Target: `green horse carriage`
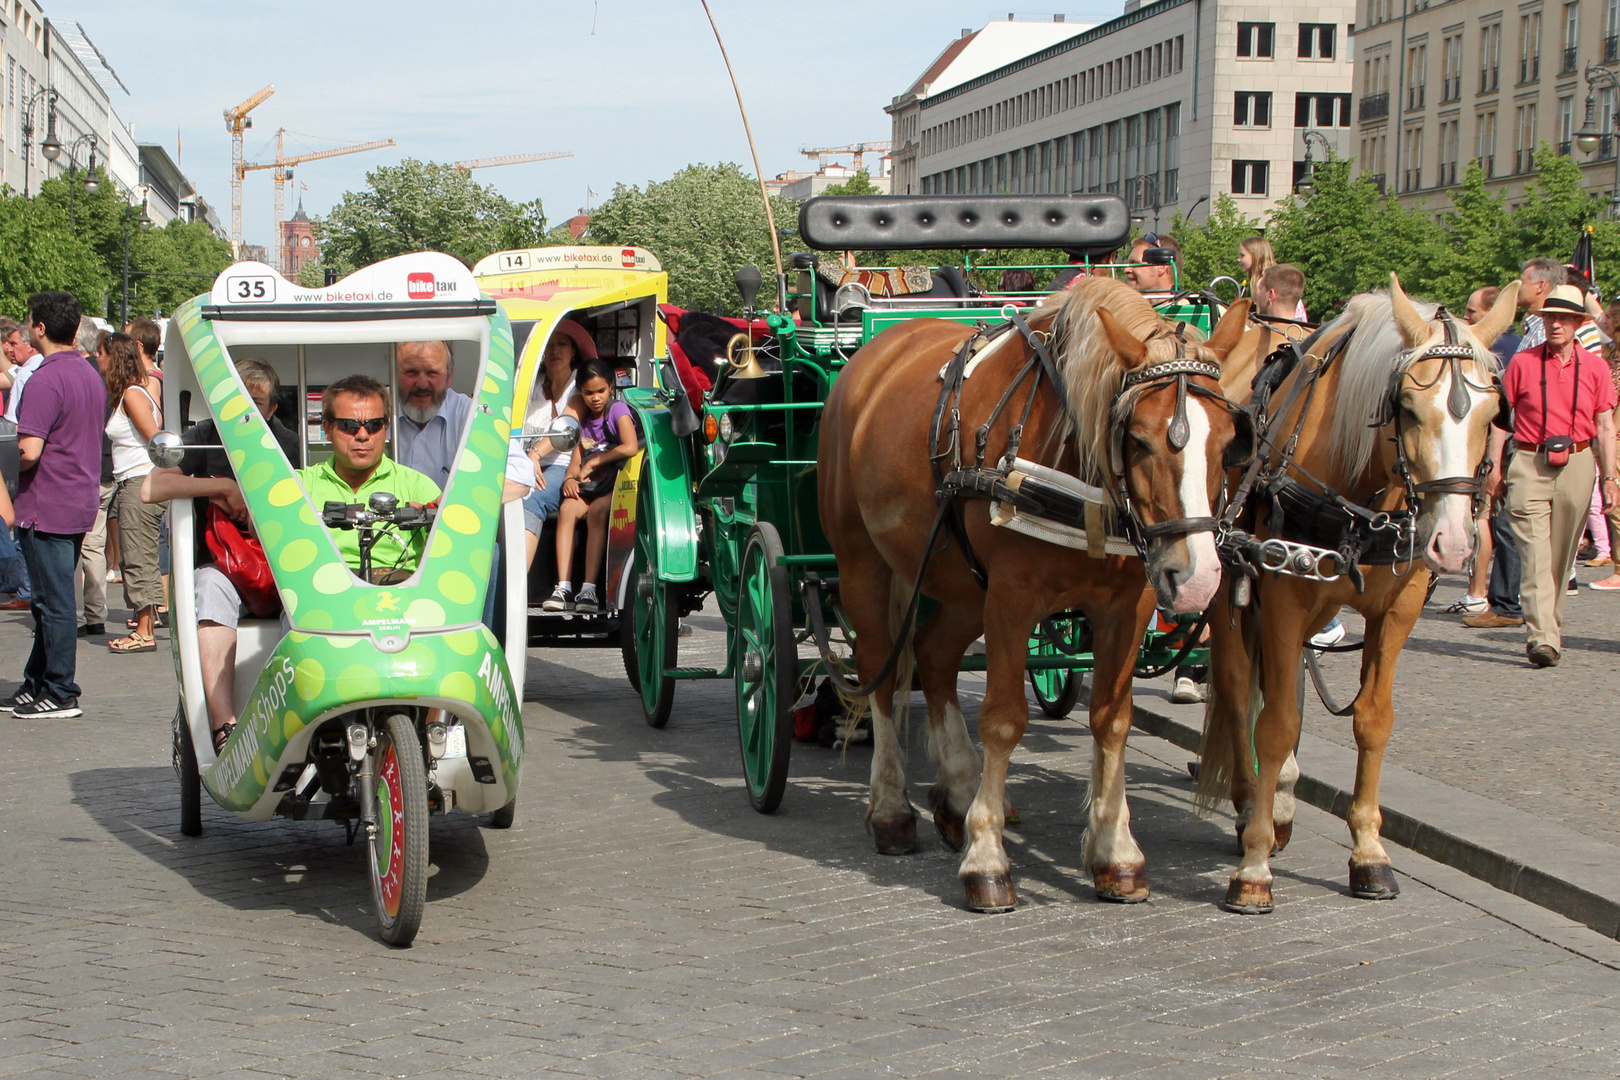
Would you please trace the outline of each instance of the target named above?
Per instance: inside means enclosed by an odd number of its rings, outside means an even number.
[[[750,801],[761,813],[776,810],[785,790],[797,705],[815,676],[840,666],[829,645],[850,635],[837,602],[838,568],[817,513],[817,450],[822,407],[839,372],[861,347],[896,322],[926,318],[995,325],[1035,303],[1044,290],[992,291],[974,282],[1013,267],[1048,275],[1062,265],[991,266],[871,267],[845,265],[836,256],[790,255],[774,311],[757,310],[762,274],[747,266],[736,275],[746,312],[714,372],[698,370],[681,346],[681,314],[667,312],[673,339],[660,387],[625,391],[647,443],[634,504],[634,546],[626,599],[633,615],[620,621],[626,663],[650,724],[661,728],[670,715],[677,682],[720,677],[734,681],[744,776]],[[1056,248],[1079,252],[1075,273],[1108,276],[1124,264],[1091,263],[1091,256],[1118,250],[1127,239],[1129,218],[1117,196],[997,197],[999,220],[981,246],[1006,252]],[[1042,711],[1059,718],[1073,709],[1081,691],[1081,675],[1092,668],[1088,626],[1076,611],[1043,620],[1030,644],[1029,677]],[[802,208],[800,236],[818,251],[883,251],[922,245],[880,237],[851,239],[836,226],[853,210],[883,205],[884,199],[813,199]],[[678,655],[678,620],[713,594],[727,628],[724,668],[681,667]],[[1189,648],[1186,622],[1159,620],[1142,645],[1137,670],[1181,660],[1200,663],[1205,650]],[[1163,313],[1207,330],[1217,315],[1208,302],[1177,296]],[[934,199],[959,223],[977,222],[986,209],[972,197]],[[963,670],[984,670],[984,655],[968,655]]]

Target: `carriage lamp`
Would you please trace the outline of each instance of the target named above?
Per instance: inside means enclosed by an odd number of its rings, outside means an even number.
[[[713,414],[709,413],[704,417],[703,426],[703,436],[706,443],[713,444],[719,436],[720,430],[718,422]]]
[[[729,413],[722,413],[718,421],[718,431],[719,437],[722,442],[728,443],[734,438],[734,426]]]
[[[365,758],[369,745],[369,733],[367,727],[362,723],[357,721],[351,723],[347,726],[346,733],[349,753],[352,760],[358,762]]]

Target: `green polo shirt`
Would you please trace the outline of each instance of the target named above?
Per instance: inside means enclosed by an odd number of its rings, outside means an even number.
[[[298,471],[298,475],[319,514],[327,501],[367,504],[372,493],[387,492],[394,494],[401,505],[412,503],[428,504],[439,499],[441,493],[436,484],[422,473],[395,463],[385,455],[366,482],[356,491],[334,471],[330,459]],[[372,568],[377,569],[399,568],[414,572],[425,548],[429,529],[406,532],[391,530],[380,537],[372,548]],[[359,534],[356,529],[331,530],[336,546],[351,569],[358,573],[360,565]]]

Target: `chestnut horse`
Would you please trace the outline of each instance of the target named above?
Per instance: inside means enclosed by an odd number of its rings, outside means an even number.
[[[1492,420],[1498,415],[1497,359],[1488,348],[1513,319],[1518,289],[1509,285],[1480,324],[1470,326],[1431,305],[1414,304],[1392,273],[1390,293],[1356,296],[1341,317],[1324,327],[1302,360],[1272,394],[1273,416],[1262,434],[1263,474],[1296,480],[1313,494],[1328,489],[1372,513],[1413,511],[1410,530],[1385,548],[1386,558],[1359,564],[1365,587],[1358,591],[1349,571],[1330,581],[1260,572],[1248,606],[1234,607],[1229,589],[1211,607],[1211,676],[1199,773],[1199,803],[1207,812],[1226,793],[1237,811],[1244,859],[1232,876],[1224,907],[1246,914],[1272,910],[1270,854],[1288,843],[1294,814],[1295,747],[1300,725],[1296,690],[1304,644],[1348,604],[1366,618],[1360,689],[1352,707],[1358,766],[1348,821],[1354,844],[1349,863],[1351,891],[1360,898],[1387,899],[1399,892],[1388,855],[1380,840],[1379,773],[1393,721],[1392,683],[1397,658],[1426,600],[1432,572],[1459,572],[1474,551],[1473,498]],[[1261,498],[1251,527],[1257,540],[1272,536],[1272,500]],[[1298,434],[1286,465],[1279,451]],[[1297,384],[1319,371],[1314,389]],[[1318,535],[1311,547],[1332,547]]]
[[[1178,612],[1201,610],[1221,581],[1211,515],[1237,425],[1214,375],[1242,332],[1247,304],[1239,304],[1204,345],[1189,343],[1135,291],[1107,278],[1088,278],[1032,310],[1027,320],[1039,340],[1049,341],[1063,397],[1044,379],[1035,391],[1012,384],[1033,356],[1026,337],[1008,331],[983,348],[959,398],[961,440],[971,459],[974,436],[1009,395],[984,444],[987,464],[1000,460],[1027,400],[1020,455],[1101,488],[1116,505],[1133,507],[1145,558],[1087,553],[993,525],[985,500],[960,499],[961,533],[939,531],[920,588],[940,606],[917,630],[912,645],[928,708],[929,752],[938,772],[929,799],[940,835],[954,848],[966,848],[959,870],[969,909],[1007,911],[1017,904],[1002,840],[1008,760],[1026,727],[1025,662],[1031,630],[1041,618],[1072,607],[1083,611],[1094,629],[1095,676],[1089,710],[1094,748],[1084,855],[1100,898],[1135,902],[1148,896],[1143,855],[1130,833],[1123,767],[1135,657],[1155,603]],[[861,349],[839,375],[825,404],[818,453],[820,517],[838,562],[842,605],[855,636],[855,669],[862,686],[871,684],[885,668],[941,506],[931,463],[931,421],[942,391],[941,370],[974,331],[959,322],[918,318],[885,330]],[[893,671],[871,690],[874,738],[868,818],[879,852],[899,855],[916,849],[916,829],[894,717],[909,695],[908,664],[901,664],[898,697]],[[979,721],[983,768],[969,738],[956,690],[964,652],[983,634],[988,670]],[[963,550],[962,535],[986,577],[982,588]],[[1177,367],[1197,374],[1154,376]]]

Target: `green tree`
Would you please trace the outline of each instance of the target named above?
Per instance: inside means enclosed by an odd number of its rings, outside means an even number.
[[[830,185],[821,193],[822,197],[883,195],[887,193],[878,188],[871,180],[866,169],[862,168],[843,183]]]
[[[1229,276],[1247,285],[1239,263],[1239,242],[1259,232],[1260,222],[1242,212],[1236,202],[1229,194],[1222,192],[1216,196],[1207,219],[1201,222],[1186,220],[1178,213],[1172,221],[1169,233],[1180,247],[1183,255],[1180,277],[1183,288],[1206,288],[1216,277]]]
[[[1454,304],[1463,303],[1472,291],[1486,284],[1503,284],[1517,275],[1521,257],[1516,252],[1512,238],[1511,217],[1505,205],[1505,192],[1489,193],[1486,189],[1486,174],[1477,158],[1468,164],[1453,200],[1452,209],[1441,216],[1441,224],[1447,235],[1450,255],[1432,284],[1433,297]]]
[[[0,312],[16,317],[25,315],[28,295],[45,290],[64,290],[76,296],[87,312],[103,311],[111,281],[103,260],[93,246],[69,227],[67,215],[49,202],[8,193],[0,194]]]
[[[164,227],[145,230],[132,237],[131,315],[171,314],[183,301],[210,290],[214,278],[232,263],[230,243],[217,237],[205,221],[185,222],[174,220]]]
[[[545,219],[538,200],[519,205],[453,166],[407,159],[396,165],[384,166],[368,172],[366,190],[347,192],[329,214],[314,220],[314,231],[322,246],[321,268],[335,268],[341,276],[356,269],[397,255],[426,250],[445,252],[473,262],[492,252],[511,246],[533,246],[527,242],[545,235]]]
[[[757,181],[733,163],[715,165],[693,164],[663,182],[648,182],[645,189],[619,184],[591,218],[590,235],[594,243],[645,247],[656,255],[670,275],[671,301],[685,308],[718,313],[734,313],[740,306],[732,276],[741,265],[754,264],[767,275],[762,297],[767,301],[775,291],[770,284],[773,262],[771,244]],[[796,245],[797,203],[774,197],[772,205],[785,253]]]
[[[1416,295],[1427,295],[1453,256],[1445,229],[1425,210],[1404,208],[1393,193],[1380,193],[1369,176],[1351,177],[1349,161],[1332,161],[1319,165],[1314,172],[1315,191],[1311,195],[1292,194],[1281,200],[1271,215],[1267,235],[1279,260],[1298,266],[1307,276],[1305,303],[1313,318],[1327,318],[1337,313],[1347,299],[1360,292],[1388,287],[1390,270],[1398,271],[1404,288]]]

